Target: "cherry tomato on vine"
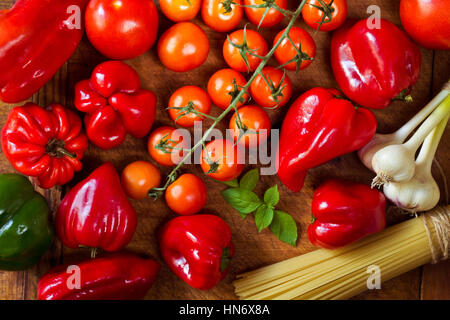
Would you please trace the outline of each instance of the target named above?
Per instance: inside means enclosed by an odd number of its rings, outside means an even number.
[[[137,199],[143,199],[148,197],[148,193],[151,189],[159,186],[161,182],[161,175],[157,167],[151,163],[144,161],[135,161],[126,166],[122,173],[121,178],[121,182],[125,192],[130,198]]]
[[[250,86],[250,94],[257,104],[265,108],[271,108],[278,109],[285,105],[289,100],[292,95],[292,84],[287,74],[279,69],[269,66],[262,68],[262,73],[264,77],[260,74],[257,75]]]
[[[226,0],[204,0],[202,5],[201,12],[204,23],[212,29],[219,32],[227,32],[232,30],[238,26],[242,19],[243,15],[243,9],[239,5],[241,4],[241,0],[233,0],[228,3],[229,8],[223,5],[228,1]]]
[[[265,7],[261,8],[257,8],[245,7],[245,12],[247,17],[249,21],[255,25],[262,27],[272,27],[278,24],[283,20],[284,16],[281,12],[271,7],[267,12],[265,16],[264,15],[266,9]],[[288,0],[275,0],[274,2],[279,8],[287,10],[288,8]],[[263,0],[244,0],[244,5],[251,5],[255,6],[260,5],[266,2]]]
[[[223,55],[226,62],[231,68],[241,72],[255,71],[262,60],[258,57],[251,54],[254,54],[261,56],[265,56],[268,52],[268,46],[264,38],[257,32],[253,30],[242,29],[234,32],[229,35],[229,39],[225,40],[223,48]],[[239,46],[245,53],[248,63],[248,65],[241,55],[241,50],[235,46]]]
[[[446,0],[401,0],[400,5],[400,15],[402,24],[407,33],[418,43],[422,46],[428,49],[443,50],[450,50],[450,21],[449,17],[450,9],[450,1]]]
[[[208,143],[201,153],[201,167],[204,173],[214,179],[221,181],[229,181],[238,177],[242,172],[245,166],[237,161],[239,160],[238,153],[238,149],[233,141],[222,139],[217,139]]]
[[[151,48],[156,39],[158,28],[158,16],[157,9],[152,0],[135,0],[121,1],[99,0],[91,0],[86,8],[85,17],[85,21],[86,33],[93,46],[102,54],[111,59],[121,60],[130,59],[142,54]]]
[[[182,72],[188,71],[198,67],[204,63],[208,56],[209,52],[209,41],[204,31],[196,25],[190,22],[181,22],[174,25],[164,32],[162,36],[159,39],[157,47],[158,55],[160,60],[165,67],[173,71]]]
[[[170,209],[176,213],[182,215],[191,215],[197,213],[205,206],[207,199],[207,190],[204,182],[199,178],[193,174],[183,174],[171,184],[170,184],[165,193],[165,200]]]
[[[169,107],[168,111],[171,118],[175,123],[183,127],[192,127],[196,121],[202,121],[206,118],[200,114],[204,114],[209,115],[211,107],[211,101],[206,91],[196,86],[184,86],[175,91],[171,96],[169,100]],[[195,109],[199,114],[194,113],[192,109]]]
[[[295,48],[288,38],[284,38],[281,42],[280,46],[276,49],[274,55],[279,64],[282,65],[285,69],[292,70],[297,70],[297,61],[300,63],[299,70],[304,69],[310,65],[316,54],[316,46],[314,41],[307,31],[301,28],[295,26],[290,29],[289,34],[290,39],[295,43]],[[274,39],[274,45],[280,40],[285,30],[281,30]],[[299,60],[288,63],[290,61],[295,58]],[[297,50],[301,50],[302,55],[298,54]]]
[[[209,95],[214,104],[220,108],[224,110],[229,106],[232,100],[232,93],[236,90],[240,90],[241,87],[245,86],[246,82],[245,78],[238,72],[232,69],[221,69],[212,75],[208,82],[207,89]],[[237,107],[241,106],[248,100],[248,95],[244,94],[242,97],[242,101],[238,102]]]
[[[163,126],[155,130],[150,134],[147,145],[148,151],[151,157],[158,163],[162,165],[168,166],[172,166],[177,164],[181,159],[183,155],[183,148],[185,148],[185,144],[183,142],[183,137],[179,134],[175,132],[176,128],[168,126]]]
[[[175,22],[189,21],[195,18],[199,11],[201,6],[202,0],[160,0],[159,2],[161,10],[166,17],[171,20]]]
[[[320,31],[331,31],[336,29],[340,27],[345,21],[347,17],[347,13],[348,9],[346,0],[323,0],[328,6],[324,9],[321,5],[319,0],[309,0],[305,5],[302,11],[302,15],[305,22],[309,26],[315,30],[317,30],[322,20],[324,20],[320,27]],[[333,3],[330,5],[331,1]]]
[[[255,147],[266,141],[270,132],[271,126],[270,118],[264,110],[263,108],[255,105],[242,106],[237,112],[235,112],[230,120],[229,127],[232,131],[232,135],[235,141],[238,141],[238,144],[248,147]]]

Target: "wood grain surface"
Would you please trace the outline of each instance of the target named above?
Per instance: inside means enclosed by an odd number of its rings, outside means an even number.
[[[154,201],[150,199],[132,202],[138,214],[139,223],[135,234],[127,249],[154,257],[163,264],[160,275],[146,298],[151,299],[235,299],[232,282],[237,274],[317,249],[309,243],[305,232],[311,218],[310,204],[314,188],[327,178],[340,177],[368,184],[374,175],[361,164],[354,152],[340,157],[309,171],[303,190],[298,195],[288,191],[275,175],[262,177],[256,191],[259,195],[268,187],[278,183],[281,197],[279,208],[291,214],[298,223],[299,239],[296,249],[281,242],[268,231],[257,232],[253,218],[242,219],[223,199],[219,192],[226,187],[205,177],[208,191],[208,203],[202,212],[217,214],[230,225],[236,250],[229,275],[214,289],[207,291],[194,290],[176,277],[162,261],[158,249],[155,232],[163,223],[174,216],[162,200]],[[175,73],[163,68],[157,57],[155,47],[141,56],[127,62],[139,72],[144,88],[154,91],[158,97],[157,119],[153,128],[164,124],[173,125],[165,110],[171,93],[183,85],[197,85],[204,88],[211,74],[226,66],[220,50],[227,35],[212,31],[198,18],[194,21],[205,30],[210,40],[211,50],[206,63],[195,70],[185,73]],[[411,117],[437,93],[450,75],[450,53],[422,50],[422,68],[420,78],[412,93],[415,102],[408,104],[396,101],[387,109],[375,111],[379,126],[378,131],[384,133],[392,132]],[[414,270],[384,283],[382,289],[361,294],[353,299],[450,299],[450,262]],[[84,38],[73,57],[32,100],[43,106],[55,102],[73,108],[73,87],[76,82],[89,77],[90,73],[95,65],[105,60]],[[0,272],[0,299],[35,299],[38,279],[52,266],[62,263],[72,263],[89,258],[89,252],[83,249],[71,250],[63,247],[56,239],[51,249],[36,267],[22,272]],[[107,151],[90,146],[84,158],[84,168],[67,187],[43,191],[52,208],[56,208],[62,193],[86,176],[102,162],[111,160],[119,172],[129,163],[136,160],[153,161],[146,151],[146,140],[129,137],[119,148]],[[329,65],[330,33],[317,33],[314,37],[318,49],[316,59],[311,66],[298,74],[287,72],[294,85],[294,94],[292,100],[306,90],[316,86],[337,87]],[[367,6],[375,4],[380,6],[382,16],[400,26],[398,1],[362,0],[349,2],[349,17],[362,18],[367,16]],[[447,176],[450,169],[450,153],[449,132],[448,127],[438,150],[436,158]],[[273,126],[278,129],[288,108],[277,111],[269,111]],[[407,218],[391,209],[387,211],[389,225]],[[0,125],[4,124],[12,105],[0,105]],[[261,32],[270,44],[282,25],[272,29]],[[0,158],[0,173],[13,172],[12,168],[3,155]],[[190,172],[203,176],[199,166],[190,165],[183,168],[183,172]],[[160,34],[172,24],[160,13]],[[434,166],[433,173],[443,192],[444,178]],[[8,8],[13,0],[0,0],[0,9]],[[301,20],[296,23],[314,34]],[[163,173],[168,173],[170,168],[159,167]],[[212,113],[218,115],[220,110],[215,107]],[[441,203],[448,203],[448,199],[442,196]],[[219,127],[223,130],[229,117]],[[291,0],[292,5],[298,2]],[[244,20],[242,26],[248,21]]]

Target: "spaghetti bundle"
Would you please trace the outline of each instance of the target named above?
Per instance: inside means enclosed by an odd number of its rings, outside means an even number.
[[[374,266],[379,268],[381,281],[385,281],[423,265],[432,262],[447,259],[449,250],[450,216],[450,206],[437,208],[431,212],[395,225],[346,247],[335,250],[321,249],[240,275],[234,283],[236,294],[242,299],[281,299],[285,300],[296,299],[346,299],[367,290],[367,281],[371,274],[367,269]]]

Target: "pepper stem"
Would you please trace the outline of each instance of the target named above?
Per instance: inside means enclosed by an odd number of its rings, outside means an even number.
[[[231,260],[231,254],[230,249],[231,248],[228,247],[224,248],[222,253],[221,260],[220,271],[223,272],[227,269],[229,264]]]
[[[74,153],[72,153],[65,149],[65,142],[61,140],[56,139],[52,139],[47,143],[46,150],[47,154],[48,154],[53,157],[64,157],[66,156],[71,158],[75,158],[78,156]]]

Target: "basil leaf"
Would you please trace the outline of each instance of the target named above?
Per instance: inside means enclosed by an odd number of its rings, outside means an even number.
[[[231,188],[222,191],[222,195],[227,202],[236,210],[240,213],[243,218],[248,214],[257,210],[262,203],[258,196],[254,192],[247,190],[239,188]]]
[[[261,230],[268,227],[272,222],[274,215],[274,210],[270,207],[266,206],[268,205],[262,204],[257,210],[255,216],[255,222],[258,229],[258,232],[261,232]]]
[[[288,214],[284,212],[279,210],[275,210],[273,220],[269,228],[280,240],[291,245],[295,247],[298,235],[297,232],[297,227],[294,219]]]
[[[252,191],[256,186],[259,179],[259,170],[260,169],[256,168],[249,171],[241,178],[240,183],[240,188]]]
[[[222,181],[216,180],[216,181],[226,185],[230,187],[239,187],[239,184],[237,179],[232,179],[234,180],[226,181]]]
[[[267,190],[266,191],[264,195],[264,202],[270,207],[274,207],[278,204],[279,200],[279,194],[277,185],[274,185],[274,186],[270,188]]]

